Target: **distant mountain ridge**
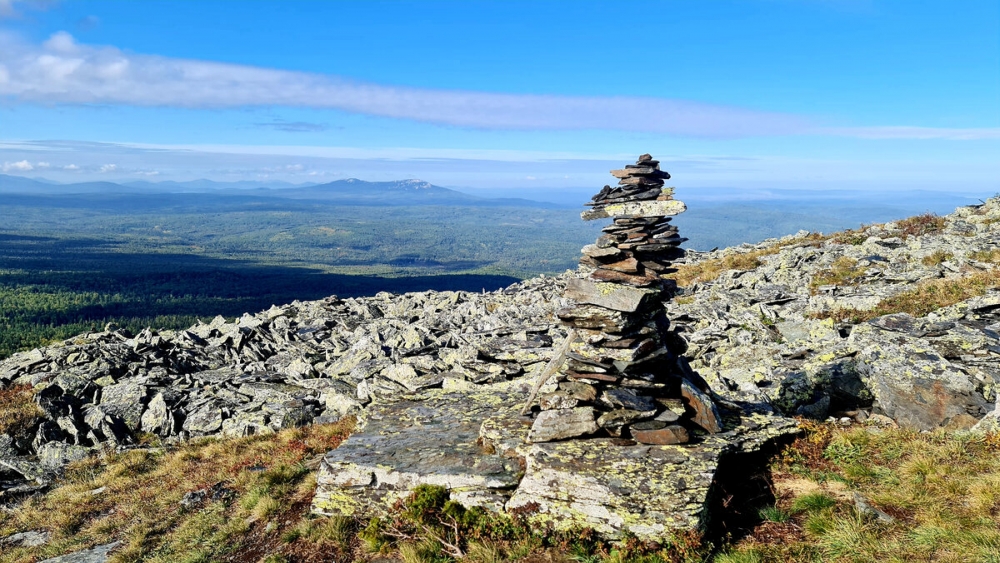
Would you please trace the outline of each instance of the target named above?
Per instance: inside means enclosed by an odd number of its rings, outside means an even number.
[[[41,180],[0,174],[0,194],[24,196],[73,196],[122,195],[139,197],[157,195],[205,195],[229,197],[306,200],[345,205],[466,205],[492,207],[499,206],[558,207],[558,204],[515,198],[495,198],[481,197],[442,187],[417,179],[410,179],[382,182],[372,182],[351,178],[320,184],[292,184],[285,182],[217,182],[209,180],[149,182],[137,181],[123,183],[105,182],[88,182],[64,184],[51,183]]]

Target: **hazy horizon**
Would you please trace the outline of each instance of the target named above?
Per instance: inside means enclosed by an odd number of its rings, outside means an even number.
[[[163,180],[326,182],[352,177],[378,182],[417,177],[435,185],[474,190],[509,190],[508,197],[524,197],[533,190],[605,185],[609,171],[648,151],[661,160],[679,189],[718,187],[793,190],[923,190],[994,193],[1000,169],[1000,5],[987,1],[914,5],[898,0],[716,2],[711,4],[584,2],[570,10],[558,3],[508,2],[348,2],[295,4],[274,9],[267,3],[200,3],[0,0],[0,173],[44,177],[61,182]],[[626,42],[607,33],[635,26]]]

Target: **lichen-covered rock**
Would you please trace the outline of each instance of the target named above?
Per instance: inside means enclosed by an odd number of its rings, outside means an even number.
[[[146,396],[146,388],[134,381],[124,381],[124,382],[104,387],[101,392],[101,403],[105,414],[118,418],[130,429],[135,430],[139,428],[141,424],[140,420],[144,407]]]
[[[530,518],[537,523],[551,523],[558,529],[589,527],[606,537],[617,537],[626,531],[642,539],[661,540],[674,531],[702,528],[706,522],[706,504],[716,467],[723,448],[719,446],[691,449],[680,446],[622,446],[609,439],[533,445],[527,456],[525,477],[506,506],[507,510],[530,506],[537,507],[538,513]]]
[[[667,303],[673,337],[681,341],[691,368],[709,383],[713,393],[727,400],[768,406],[784,414],[823,417],[869,407],[898,414],[900,424],[921,428],[969,426],[992,406],[1000,376],[1000,334],[988,328],[1000,322],[1000,290],[985,288],[986,293],[916,318],[898,312],[859,325],[850,321],[816,317],[850,317],[835,312],[841,309],[867,310],[922,283],[957,278],[995,266],[978,260],[978,253],[996,248],[1000,233],[1000,198],[992,198],[982,205],[959,208],[954,214],[931,220],[927,233],[903,233],[903,223],[868,226],[847,237],[818,237],[805,231],[786,237],[705,253],[690,251],[674,263],[693,265],[701,262],[753,253],[755,266],[747,270],[724,271],[716,279],[696,282],[683,289],[681,299]],[[889,333],[922,340],[912,346],[894,347],[895,360],[873,358]],[[889,382],[873,374],[872,361],[893,373],[929,369],[932,375]],[[880,398],[872,385],[877,378],[884,389]],[[830,278],[833,268],[850,275]]]
[[[142,431],[147,432],[161,436],[168,436],[174,431],[174,423],[172,414],[168,408],[166,402],[162,393],[158,393],[150,401],[146,410],[141,417],[141,427]]]
[[[659,421],[649,421],[630,425],[630,432],[633,439],[642,444],[665,445],[680,444],[687,443],[690,439],[690,435],[686,428],[677,424],[669,425],[665,422]]]
[[[541,411],[535,419],[527,438],[529,442],[536,443],[567,439],[592,434],[598,430],[598,426],[595,420],[596,416],[593,407],[577,407],[571,408]]]
[[[88,549],[44,560],[39,563],[105,563],[109,560],[111,551],[118,547],[122,543],[118,541],[101,545]]]
[[[692,421],[703,429],[711,433],[717,433],[722,431],[723,426],[722,419],[717,407],[710,397],[686,380],[681,381],[681,394],[687,404],[693,412]]]
[[[527,393],[527,387],[499,385],[465,392],[429,390],[393,403],[369,407],[362,418],[362,428],[323,458],[313,505],[313,511],[324,514],[379,514],[388,509],[394,499],[404,496],[417,485],[426,484],[446,487],[465,503],[495,507],[500,506],[518,482],[521,469],[517,460],[499,453],[493,447],[487,448],[480,442],[480,432],[484,422],[492,417],[517,420],[520,402]]]
[[[856,326],[850,338],[860,350],[856,359],[858,372],[874,396],[878,407],[901,426],[922,430],[944,427],[963,429],[973,426],[986,412],[989,405],[967,374],[940,356],[926,340],[879,327],[877,322]]]
[[[595,208],[581,213],[581,218],[588,220],[607,218],[624,218],[658,216],[671,216],[679,214],[685,211],[686,207],[683,202],[675,200],[665,201],[642,201],[615,203]]]
[[[4,470],[4,479],[18,475],[34,480],[45,472],[37,457],[44,452],[46,462],[68,458],[51,455],[58,451],[92,451],[104,444],[120,448],[135,447],[140,432],[154,433],[168,442],[194,436],[242,436],[266,433],[315,421],[331,422],[358,413],[371,401],[392,401],[415,390],[440,387],[449,376],[469,386],[518,378],[551,358],[553,340],[565,337],[554,321],[554,312],[568,303],[559,296],[568,276],[530,280],[489,293],[429,292],[347,299],[330,298],[279,306],[229,322],[223,316],[181,331],[142,330],[136,335],[112,326],[0,361],[0,387],[23,383],[36,387],[35,398],[44,419],[14,436],[0,437],[0,455],[24,471]]]

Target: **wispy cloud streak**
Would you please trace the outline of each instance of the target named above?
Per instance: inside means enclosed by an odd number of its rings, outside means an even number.
[[[276,106],[339,110],[358,114],[410,120],[440,125],[487,129],[540,130],[572,130],[585,129],[631,131],[692,137],[725,138],[788,135],[812,135],[883,139],[1000,140],[1000,128],[939,128],[904,126],[833,127],[802,116],[675,99],[625,96],[610,97],[514,94],[402,87],[360,82],[332,75],[281,70],[216,62],[127,53],[113,47],[81,45],[68,33],[59,32],[40,45],[28,44],[11,35],[0,35],[0,96],[16,102],[86,104],[116,104],[153,107],[220,108]],[[255,124],[284,131],[321,131],[326,125],[301,122]],[[0,11],[13,9],[10,0],[0,0]]]
[[[0,94],[18,101],[63,103],[210,108],[258,106],[285,106],[335,109],[355,113],[463,127],[495,129],[599,129],[635,131],[706,137],[735,137],[790,134],[801,130],[809,124],[801,117],[688,101],[646,97],[591,97],[511,94],[399,87],[353,81],[335,76],[222,63],[126,53],[113,47],[97,47],[78,44],[69,33],[59,32],[40,45],[28,45],[9,36],[0,40]]]

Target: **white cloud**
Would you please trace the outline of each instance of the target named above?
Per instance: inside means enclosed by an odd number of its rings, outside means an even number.
[[[25,172],[34,170],[34,166],[26,160],[14,162],[5,162],[2,166],[2,171],[5,172],[12,171],[21,172]]]
[[[36,167],[40,169],[47,169],[51,167],[51,164],[48,162],[40,161],[35,164]]]
[[[13,36],[0,34],[0,99],[27,102],[205,108],[277,106],[335,109],[354,113],[471,128],[535,130],[562,130],[585,129],[618,130],[713,138],[779,135],[811,135],[882,139],[928,139],[959,140],[1000,139],[1000,128],[942,128],[897,126],[826,127],[801,116],[666,98],[619,96],[612,97],[514,94],[390,86],[356,81],[336,76],[206,61],[127,53],[113,47],[81,45],[68,33],[61,30],[39,45],[27,44]],[[323,131],[325,124],[275,121],[256,125],[296,132]],[[14,9],[11,0],[0,0],[0,12]]]
[[[708,137],[733,137],[796,133],[808,125],[802,117],[690,101],[648,97],[598,97],[512,94],[399,87],[354,81],[331,75],[288,71],[241,65],[126,53],[113,47],[98,47],[78,44],[69,33],[59,31],[41,45],[28,45],[9,36],[0,39],[0,65],[7,69],[8,78],[0,81],[0,95],[26,102],[96,103],[201,108],[260,106],[287,106],[336,109],[350,112],[454,126],[500,129],[600,129],[638,131]]]
[[[71,164],[63,166],[63,170],[72,171],[76,171],[81,170],[79,166],[75,164]]]
[[[105,164],[100,167],[99,171],[102,173],[108,173],[116,171],[119,167],[115,164]]]

